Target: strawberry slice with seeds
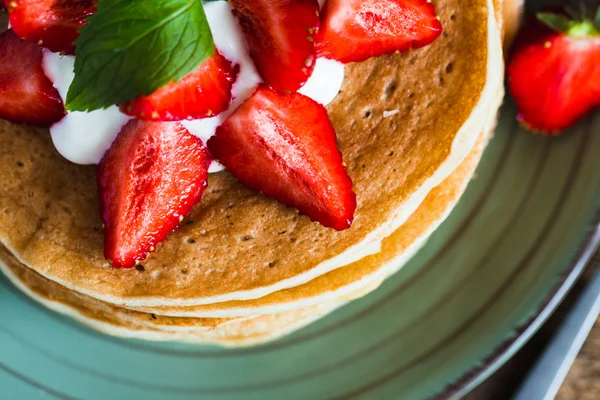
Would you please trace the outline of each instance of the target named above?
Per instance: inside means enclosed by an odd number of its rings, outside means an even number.
[[[442,26],[436,15],[435,8],[429,0],[327,0],[322,11],[322,17],[321,28],[317,37],[316,47],[318,56],[337,60],[343,63],[360,62],[372,57],[380,56],[422,47],[432,43],[442,32]]]
[[[100,162],[98,169],[98,182],[105,237],[105,257],[111,261],[113,267],[129,268],[147,257],[148,253],[154,251],[157,244],[165,240],[167,234],[175,229],[187,213],[199,202],[206,187],[209,160],[206,148],[200,139],[192,135],[179,123],[164,123],[133,120],[125,125],[115,141]]]
[[[278,92],[262,84],[252,97],[245,103],[218,128],[216,135],[209,140],[208,145],[211,154],[221,163],[245,186],[274,198],[288,206],[296,208],[303,214],[327,227],[342,230],[350,227],[356,207],[356,197],[352,190],[352,183],[343,164],[342,156],[336,145],[336,135],[324,107],[311,99],[298,93],[286,94]]]
[[[69,54],[75,54],[75,47],[73,43],[78,36],[80,30],[86,23],[89,16],[96,12],[96,0],[11,0],[7,3],[9,7],[9,20],[12,28],[19,37],[41,45],[54,52],[63,52]]]
[[[47,127],[60,120],[65,114],[64,106],[59,94],[45,74],[42,65],[42,49],[38,46],[17,37],[11,29],[0,34],[0,118],[14,122]]]
[[[518,106],[519,112],[518,119],[526,128],[548,134],[556,134],[572,125],[580,118],[600,104],[600,8],[595,19],[585,16],[575,19],[561,12],[552,12],[540,13],[537,21],[531,20],[518,35],[507,69],[509,89]]]
[[[232,64],[216,50],[213,55],[202,63],[199,68],[186,76],[178,82],[173,82],[149,95],[134,100],[121,107],[122,111],[127,114],[143,120],[160,121],[176,121],[207,118],[217,115],[228,108],[232,96],[231,92],[239,71],[239,66]]]
[[[314,36],[319,28],[319,5],[317,0],[230,0],[231,5],[249,44],[250,53],[256,64],[257,68],[263,79],[275,89],[284,92],[295,92],[304,85],[313,72],[316,59],[315,55]]]

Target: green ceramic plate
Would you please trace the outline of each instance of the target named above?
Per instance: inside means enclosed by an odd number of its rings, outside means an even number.
[[[514,105],[505,105],[500,123],[475,178],[455,211],[414,260],[370,296],[346,306],[325,319],[293,335],[260,347],[236,350],[175,344],[157,344],[117,339],[99,334],[28,300],[4,279],[0,277],[0,398],[14,399],[45,398],[110,399],[318,399],[325,398],[416,399],[463,394],[500,366],[536,331],[569,289],[599,240],[600,192],[600,113],[587,118],[565,135],[551,139],[529,134],[516,127]]]
[[[281,340],[259,347],[237,350],[174,344],[157,344],[117,339],[98,333],[43,308],[19,293],[4,277],[0,277],[0,399],[210,399],[327,399],[331,398],[408,399],[461,396],[502,365],[536,331],[565,295],[597,246],[600,236],[600,113],[587,118],[565,135],[550,139],[529,134],[516,127],[514,105],[504,106],[499,125],[475,177],[460,204],[423,250],[412,261],[374,293],[343,308],[323,320]]]

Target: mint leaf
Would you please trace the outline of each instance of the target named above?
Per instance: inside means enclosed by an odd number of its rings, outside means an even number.
[[[214,52],[214,44],[201,0],[165,0],[159,1],[137,0],[99,0],[97,13],[92,15],[76,41],[77,55],[75,63],[75,78],[68,91],[66,109],[73,111],[89,111],[127,102],[141,96],[150,94],[172,81],[178,81],[196,68]]]

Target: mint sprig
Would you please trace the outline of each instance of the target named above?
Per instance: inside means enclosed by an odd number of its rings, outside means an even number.
[[[68,91],[66,108],[71,111],[90,111],[124,103],[140,96],[147,95],[173,81],[179,80],[194,70],[206,59],[214,53],[214,43],[201,0],[163,0],[159,2],[144,0],[101,0],[97,3],[98,11],[91,17],[75,42],[77,53],[75,64],[75,78]]]

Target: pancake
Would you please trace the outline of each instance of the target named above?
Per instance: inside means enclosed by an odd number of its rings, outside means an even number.
[[[262,335],[230,337],[210,340],[203,339],[197,335],[193,335],[186,333],[167,332],[131,322],[117,322],[104,320],[96,316],[92,316],[84,309],[68,303],[64,303],[47,297],[43,293],[32,290],[18,279],[5,264],[0,263],[0,268],[13,283],[24,293],[50,310],[66,315],[91,328],[103,333],[118,337],[151,341],[180,341],[194,343],[209,343],[233,347],[255,345],[275,339],[312,322],[321,316],[317,315],[308,317],[281,331],[271,331]]]
[[[503,36],[504,49],[507,54],[516,36],[518,30],[522,21],[524,6],[524,0],[503,0],[504,4],[503,9],[503,29],[504,33]]]
[[[233,342],[260,337],[270,337],[281,335],[294,329],[298,329],[311,321],[332,311],[344,303],[324,304],[287,313],[275,314],[251,318],[241,318],[228,320],[187,318],[175,318],[159,317],[118,308],[112,305],[69,290],[45,278],[21,264],[4,249],[0,251],[0,268],[13,284],[29,296],[50,309],[69,316],[91,327],[118,336],[150,340],[182,340],[198,342]]]
[[[454,179],[457,184],[452,187],[448,181],[434,189],[415,213],[395,232],[383,241],[381,253],[369,256],[352,264],[330,272],[303,285],[273,293],[262,298],[245,301],[232,301],[205,305],[182,307],[131,307],[139,311],[172,316],[203,317],[225,318],[230,317],[258,315],[291,310],[330,301],[351,292],[375,279],[382,279],[397,271],[421,246],[449,214],[461,193],[458,183],[462,174],[457,171],[446,180]],[[506,37],[513,36],[519,20],[519,11],[523,9],[521,1],[510,1],[505,3],[504,21],[503,26],[506,30]],[[466,159],[459,168],[466,170],[470,167]],[[478,160],[471,154],[469,162],[477,164]],[[483,147],[485,139],[481,138],[478,145]],[[465,178],[464,185],[468,182]]]
[[[260,315],[287,311],[333,301],[348,295],[373,282],[384,279],[397,271],[419,250],[429,237],[447,217],[464,191],[479,161],[488,139],[487,135],[482,135],[471,153],[451,175],[441,184],[432,190],[414,214],[396,231],[382,241],[382,249],[379,253],[371,255],[351,264],[332,271],[297,287],[279,291],[258,299],[243,301],[233,301],[206,305],[182,307],[134,307],[135,310],[158,315],[189,317],[220,318]],[[492,128],[490,123],[488,133]]]
[[[45,278],[22,264],[4,248],[0,248],[0,267],[14,284],[37,301],[54,310],[70,316],[96,329],[118,336],[151,340],[172,340],[219,344],[233,346],[253,344],[274,338],[293,331],[327,314],[346,302],[375,290],[384,278],[373,279],[359,290],[338,298],[331,302],[285,312],[248,318],[219,319],[215,318],[172,318],[123,309],[70,290]],[[429,212],[441,209],[448,211],[452,206],[439,207],[441,203],[445,202],[453,205],[471,178],[487,142],[487,135],[481,135],[476,147],[457,169],[440,185],[431,192],[414,217],[420,214],[422,219],[427,220]],[[387,240],[381,255],[386,254],[391,258],[398,253],[397,248],[403,246],[406,239],[401,234],[395,244]]]
[[[62,302],[49,298],[42,292],[32,290],[18,279],[5,264],[0,262],[0,268],[13,283],[27,295],[47,308],[70,317],[79,322],[93,329],[106,334],[123,338],[153,341],[177,341],[201,344],[215,344],[228,347],[250,346],[277,339],[277,338],[309,324],[322,316],[316,315],[308,317],[304,320],[299,320],[285,329],[278,331],[270,331],[262,335],[230,337],[208,340],[196,335],[187,333],[167,332],[132,322],[117,322],[113,320],[105,320],[96,316],[91,316],[85,309],[72,304]]]
[[[136,310],[160,315],[217,318],[260,315],[291,310],[330,301],[353,291],[375,279],[383,279],[400,269],[407,260],[418,250],[445,219],[462,193],[458,185],[452,187],[447,181],[433,190],[413,215],[395,232],[382,242],[382,252],[368,257],[314,279],[305,284],[273,293],[258,299],[243,301],[233,301],[197,306],[163,307],[129,307]],[[522,2],[508,1],[505,5],[504,16],[510,18],[501,25],[507,29],[506,36],[512,36],[518,24],[519,12],[522,8]],[[458,184],[461,173],[456,172],[446,180],[454,179]],[[466,159],[459,168],[466,170],[470,168]],[[476,163],[480,161],[472,155],[470,163]],[[484,146],[486,139],[481,138],[478,146]],[[490,116],[495,114],[496,105],[490,111]],[[463,185],[467,183],[465,178]]]
[[[183,223],[138,270],[111,269],[102,256],[103,239],[95,181],[95,168],[72,165],[60,157],[52,145],[47,131],[0,122],[0,169],[5,172],[0,178],[0,241],[19,261],[47,278],[73,290],[106,302],[133,307],[185,306],[261,298],[271,293],[301,285],[313,279],[378,251],[382,240],[401,226],[422,202],[429,192],[455,170],[471,150],[495,106],[502,83],[502,62],[499,30],[487,1],[446,0],[437,2],[438,13],[445,27],[444,35],[427,48],[350,65],[346,69],[346,79],[340,94],[328,108],[358,199],[358,211],[352,228],[341,233],[326,229],[276,202],[245,189],[226,172],[212,174],[203,200]],[[399,111],[384,118],[383,111]]]

